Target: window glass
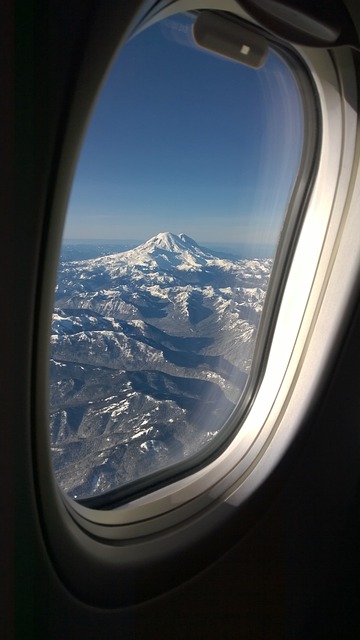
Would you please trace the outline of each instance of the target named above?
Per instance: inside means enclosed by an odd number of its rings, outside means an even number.
[[[59,486],[73,498],[87,498],[123,486],[185,460],[202,450],[222,431],[241,399],[251,366],[254,347],[276,249],[298,171],[303,143],[303,114],[300,93],[291,71],[279,54],[270,49],[264,66],[255,70],[196,46],[192,33],[193,16],[182,15],[154,25],[129,41],[113,64],[93,112],[76,171],[65,227],[55,295],[51,342],[50,381],[50,428],[53,465]]]

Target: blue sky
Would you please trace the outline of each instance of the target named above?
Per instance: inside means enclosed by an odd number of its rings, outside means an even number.
[[[185,16],[176,16],[167,22],[154,25],[128,43],[115,61],[96,104],[83,145],[75,176],[68,210],[64,239],[122,240],[131,239],[143,241],[161,231],[184,232],[203,244],[216,242],[267,245],[276,242],[299,161],[303,133],[301,104],[294,80],[284,63],[272,51],[262,70],[255,70],[201,50],[192,43],[191,20]]]

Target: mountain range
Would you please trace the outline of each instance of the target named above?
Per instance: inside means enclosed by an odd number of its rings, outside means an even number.
[[[249,373],[255,340],[272,265],[272,259],[238,260],[211,252],[184,234],[167,233],[159,234],[135,248],[119,253],[78,261],[62,261],[59,267],[52,326],[50,371],[51,441],[54,469],[61,488],[75,498],[88,497],[125,484],[190,456],[206,445],[224,425],[239,401]]]

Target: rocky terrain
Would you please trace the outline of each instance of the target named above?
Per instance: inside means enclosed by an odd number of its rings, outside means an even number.
[[[134,249],[84,260],[62,260],[59,268],[52,327],[50,372],[51,440],[54,467],[58,481],[63,490],[77,498],[92,496],[127,483],[184,459],[205,446],[225,424],[242,394],[250,368],[255,339],[272,265],[271,259],[238,260],[211,252],[184,234],[161,233]]]

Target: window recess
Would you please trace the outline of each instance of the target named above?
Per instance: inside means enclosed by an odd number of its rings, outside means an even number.
[[[218,457],[242,426],[263,376],[291,255],[302,220],[303,206],[311,185],[311,171],[316,163],[318,129],[313,88],[296,56],[225,16],[207,12],[173,16],[150,27],[131,39],[116,58],[96,104],[81,151],[67,213],[55,291],[50,354],[50,437],[54,474],[61,490],[86,506],[109,508],[185,476]]]

